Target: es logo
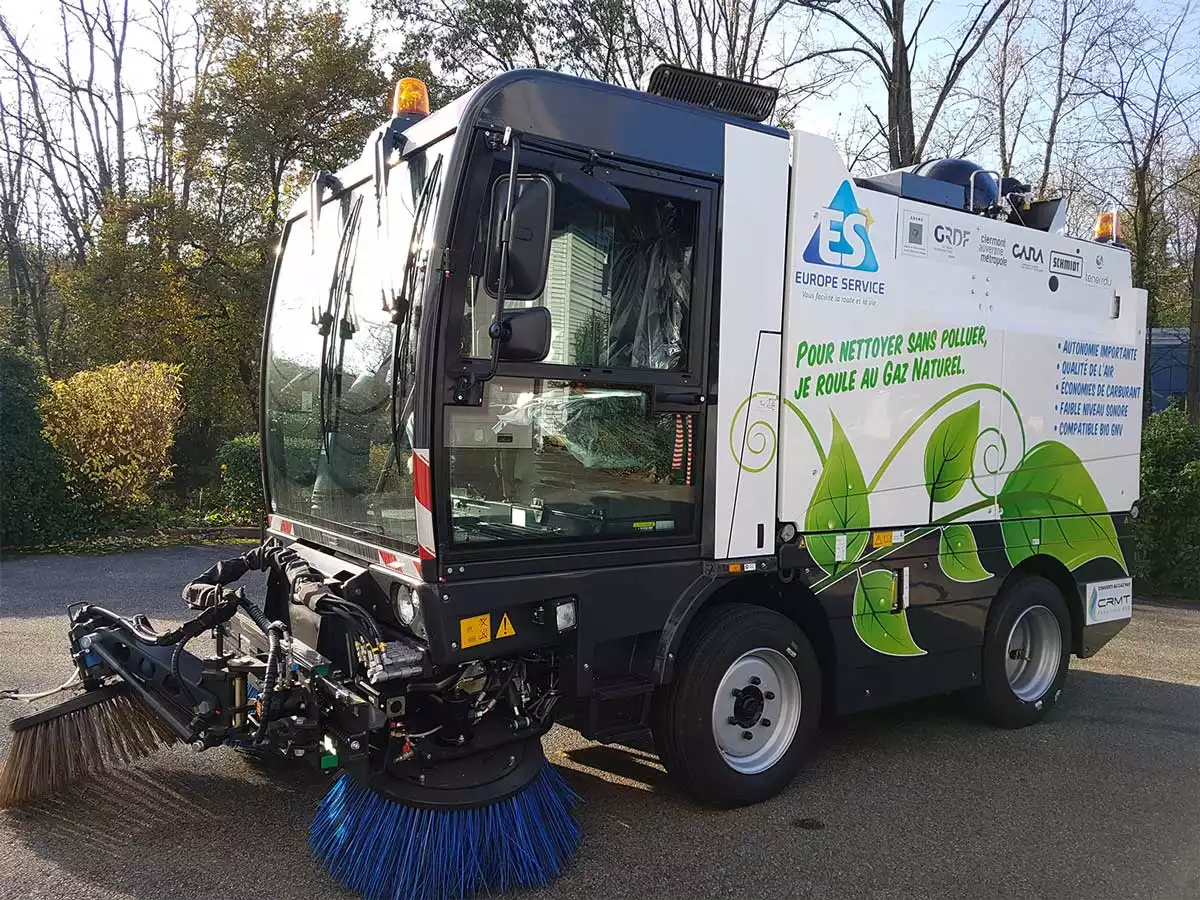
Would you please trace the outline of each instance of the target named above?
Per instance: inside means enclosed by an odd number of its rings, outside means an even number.
[[[960,227],[953,227],[940,224],[934,227],[933,235],[936,243],[950,247],[959,248],[964,247],[969,243],[971,231]]]
[[[1044,258],[1043,251],[1039,248],[1019,243],[1014,242],[1011,249],[1011,253],[1013,257],[1027,263],[1032,263],[1040,265],[1044,262]]]
[[[843,180],[829,206],[818,211],[818,223],[803,254],[803,261],[810,263],[869,272],[878,271],[878,263],[868,233],[871,222],[869,212],[859,207],[849,180]]]

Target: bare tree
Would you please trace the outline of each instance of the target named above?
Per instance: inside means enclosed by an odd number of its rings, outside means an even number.
[[[1046,38],[1045,48],[1049,51],[1040,54],[1037,76],[1038,84],[1053,84],[1053,93],[1047,96],[1047,111],[1041,154],[1041,167],[1037,190],[1043,196],[1050,187],[1055,156],[1063,124],[1091,95],[1092,88],[1086,75],[1104,62],[1102,46],[1106,33],[1122,29],[1132,10],[1130,0],[1053,0],[1036,13]]]
[[[41,77],[44,70],[31,59],[4,17],[0,15],[0,31],[7,41],[7,51],[1,59],[18,91],[23,95],[22,112],[15,125],[24,133],[19,145],[23,160],[38,176],[53,198],[63,227],[69,233],[72,256],[81,263],[91,242],[90,223],[93,210],[89,208],[86,196],[81,195],[79,182],[71,180],[71,169],[78,173],[82,170],[79,155],[72,150],[72,144],[60,139],[58,123],[43,92]]]
[[[803,99],[826,88],[840,67],[826,49],[816,46],[811,36],[814,13],[809,7],[829,0],[798,4],[790,0],[552,0],[537,0],[523,5],[521,15],[483,0],[383,0],[381,5],[409,37],[409,55],[421,55],[428,48],[440,67],[460,89],[479,83],[497,72],[523,67],[550,68],[634,88],[643,87],[652,64],[666,62],[701,71],[779,86],[782,101],[776,115],[786,119]]]
[[[1198,203],[1193,236],[1193,247],[1191,269],[1189,339],[1187,361],[1187,384],[1186,405],[1190,419],[1193,424],[1200,425],[1200,203]]]
[[[1102,178],[1105,173],[1100,161],[1107,158],[1116,168],[1116,176],[1109,172],[1106,192],[1113,203],[1125,210],[1135,283],[1149,292],[1145,361],[1144,415],[1151,411],[1150,381],[1150,332],[1158,324],[1162,263],[1168,225],[1162,210],[1164,198],[1196,177],[1193,168],[1169,166],[1166,161],[1174,153],[1178,155],[1178,141],[1183,138],[1200,96],[1200,88],[1189,74],[1197,62],[1193,48],[1188,48],[1180,39],[1191,10],[1186,6],[1165,27],[1146,21],[1106,30],[1099,44],[1107,65],[1097,78],[1088,74],[1079,76],[1095,94],[1099,126],[1095,139],[1099,149],[1092,166]]]
[[[991,138],[988,142],[997,152],[1000,173],[1006,177],[1012,176],[1016,157],[1026,136],[1028,122],[1036,108],[1035,92],[1032,84],[1031,69],[1045,48],[1039,49],[1030,27],[1033,15],[1033,0],[1012,0],[982,47],[979,71],[975,86],[966,93],[976,99]]]
[[[24,349],[34,345],[47,374],[53,375],[56,369],[55,352],[66,324],[66,310],[52,303],[51,276],[55,253],[46,215],[38,191],[40,180],[30,161],[31,131],[21,125],[26,105],[26,87],[18,80],[12,85],[14,98],[11,107],[0,95],[0,234],[7,277],[7,290],[10,308],[9,337],[14,346]]]
[[[941,39],[950,50],[934,60],[928,60],[928,53],[923,54],[922,29],[935,5],[934,0],[928,0],[918,9],[915,22],[909,21],[906,0],[844,0],[840,2],[811,4],[808,0],[795,0],[813,8],[839,25],[848,33],[847,43],[823,50],[832,55],[861,57],[878,76],[887,94],[886,120],[868,107],[888,147],[890,167],[897,168],[917,163],[923,158],[939,117],[951,98],[957,84],[989,33],[1010,4],[1011,0],[983,0],[970,13],[953,37]],[[919,85],[918,73],[927,62],[937,71],[928,76],[930,99],[919,130],[914,109],[915,85]]]

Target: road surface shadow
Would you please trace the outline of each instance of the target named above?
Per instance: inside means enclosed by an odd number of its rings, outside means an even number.
[[[937,698],[829,722],[806,769],[780,797],[740,810],[712,810],[675,792],[653,754],[644,749],[591,745],[560,734],[549,756],[583,799],[577,811],[585,834],[577,861],[540,898],[820,898],[1045,897],[1096,900],[1191,900],[1200,895],[1200,857],[1194,823],[1200,820],[1200,687],[1076,671],[1061,704],[1039,725],[1016,732],[993,728],[966,714],[957,698]],[[0,847],[37,856],[50,879],[40,889],[48,896],[261,900],[265,898],[346,898],[309,858],[304,832],[329,780],[300,766],[279,777],[223,750],[196,756],[176,751],[123,777],[102,782],[39,807],[0,815]]]

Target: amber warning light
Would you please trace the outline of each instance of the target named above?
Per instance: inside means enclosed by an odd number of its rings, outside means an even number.
[[[427,87],[422,81],[416,78],[403,78],[396,85],[393,97],[392,112],[394,116],[409,115],[418,115],[423,116],[429,114],[429,100]]]
[[[1109,243],[1120,244],[1120,235],[1119,216],[1116,210],[1103,211],[1098,214],[1094,225],[1093,240],[1100,243]]]

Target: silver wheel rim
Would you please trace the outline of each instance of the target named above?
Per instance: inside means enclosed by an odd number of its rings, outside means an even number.
[[[1055,680],[1062,657],[1063,647],[1062,633],[1056,616],[1046,606],[1036,605],[1024,610],[1010,629],[1006,649],[1006,672],[1011,691],[1024,702],[1036,702],[1045,695]]]
[[[799,724],[802,705],[801,685],[793,665],[785,655],[771,648],[758,648],[744,653],[728,668],[719,685],[712,707],[712,731],[717,746],[725,762],[738,773],[749,775],[758,774],[772,767],[784,756],[792,743]]]

